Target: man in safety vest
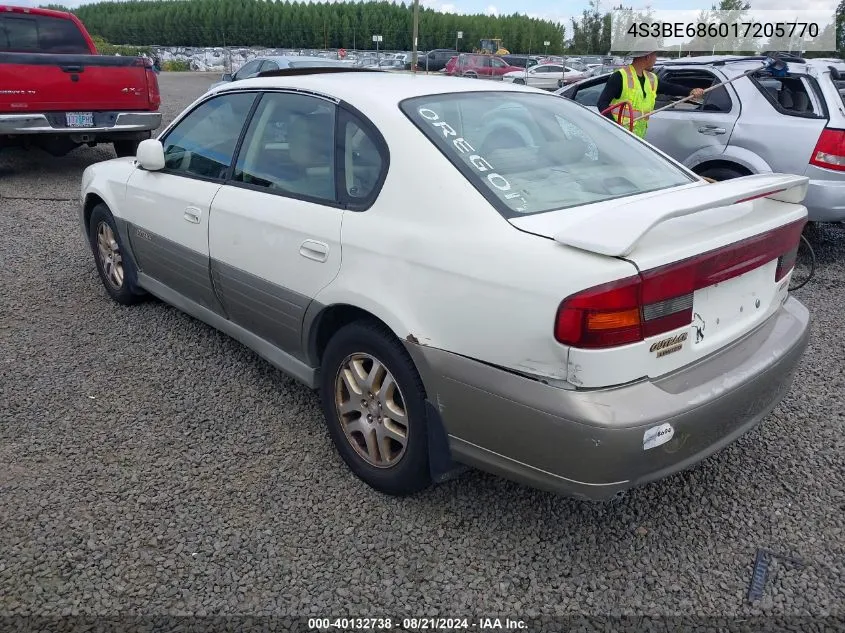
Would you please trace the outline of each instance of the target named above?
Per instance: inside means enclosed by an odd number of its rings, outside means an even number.
[[[694,96],[700,99],[703,95],[703,89],[697,87],[691,91],[687,87],[662,80],[658,83],[658,77],[652,71],[657,58],[657,51],[632,52],[633,61],[630,65],[620,68],[610,76],[596,104],[601,113],[609,107],[626,101],[631,103],[634,119],[653,111],[657,93],[680,97]],[[605,114],[628,129],[631,111],[625,107],[621,107]],[[634,122],[633,132],[641,138],[645,139],[648,125],[648,118]]]

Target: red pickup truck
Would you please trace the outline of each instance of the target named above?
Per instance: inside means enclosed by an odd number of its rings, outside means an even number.
[[[94,146],[99,143],[112,143],[117,156],[133,156],[140,141],[149,138],[161,122],[159,85],[150,59],[142,57],[100,55],[82,22],[74,14],[46,9],[0,5],[0,150],[4,146],[38,147],[55,156],[62,156],[82,145]]]

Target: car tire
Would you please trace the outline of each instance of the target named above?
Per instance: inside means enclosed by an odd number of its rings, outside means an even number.
[[[698,172],[700,176],[711,179],[715,181],[721,181],[728,180],[745,176],[747,174],[740,171],[739,170],[726,167],[715,167]]]
[[[367,321],[358,321],[343,327],[331,338],[323,355],[320,387],[322,407],[333,443],[344,461],[354,474],[374,489],[389,495],[402,496],[413,494],[427,488],[431,483],[428,454],[428,435],[424,385],[407,351],[393,334],[382,325]],[[371,391],[366,390],[366,379],[372,376],[375,388]],[[382,414],[392,412],[391,418]],[[342,413],[345,404],[349,408]]]
[[[148,295],[137,286],[137,272],[131,259],[127,256],[113,216],[105,204],[98,204],[93,208],[88,229],[89,242],[101,281],[108,295],[116,302],[123,305],[132,305],[144,300]]]
[[[525,83],[526,82],[522,79],[516,78],[518,79],[514,79],[514,83],[517,84],[524,85]]]
[[[113,146],[117,157],[132,157],[136,156],[138,147],[141,141],[134,141],[124,140],[122,141],[114,141]]]

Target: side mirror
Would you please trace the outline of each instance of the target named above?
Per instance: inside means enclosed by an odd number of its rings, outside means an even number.
[[[233,81],[233,75],[230,73],[225,73],[221,75],[221,80],[227,82]]]
[[[165,161],[164,150],[161,142],[156,139],[146,139],[139,144],[136,154],[136,159],[139,166],[143,169],[149,171],[157,171],[163,169],[165,165]]]
[[[828,66],[829,72],[830,70],[832,80],[836,81],[840,81],[842,80],[842,76],[838,69],[836,67],[832,66]]]

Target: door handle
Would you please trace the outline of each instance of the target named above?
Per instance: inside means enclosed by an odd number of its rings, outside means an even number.
[[[711,125],[706,125],[698,128],[698,132],[703,134],[710,135],[721,135],[726,133],[726,129],[717,126]]]
[[[328,257],[329,248],[327,244],[312,240],[306,240],[301,244],[299,252],[301,256],[320,262],[325,262]]]
[[[201,222],[200,221],[202,213],[201,209],[194,207],[187,207],[182,218],[189,222],[197,224]]]

